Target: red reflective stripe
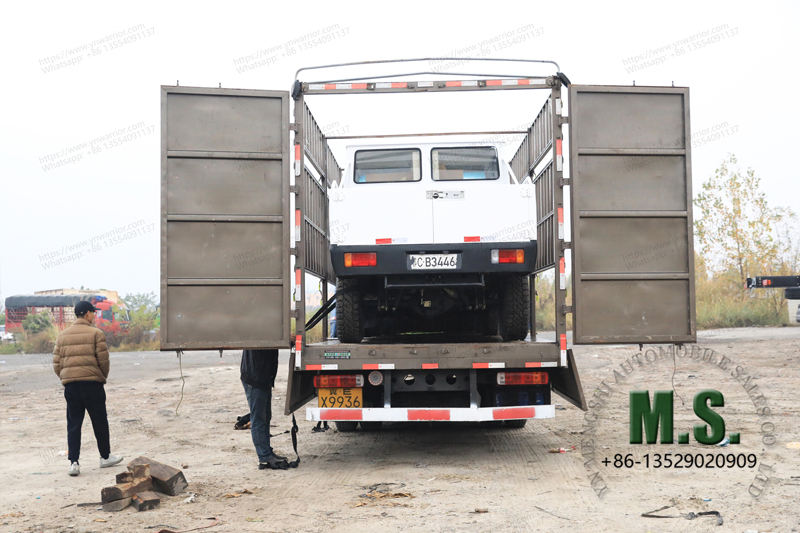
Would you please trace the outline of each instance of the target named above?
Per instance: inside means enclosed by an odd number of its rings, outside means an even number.
[[[362,369],[365,370],[378,370],[379,368],[379,364],[362,364]]]
[[[300,285],[301,283],[301,271],[300,269],[296,269],[296,285]]]
[[[479,369],[483,368],[484,369],[488,369],[489,367],[489,363],[473,363],[473,366],[471,366],[475,369]]]
[[[409,409],[407,417],[408,421],[450,421],[450,409],[437,410]]]
[[[300,335],[296,335],[296,350],[298,350],[299,351],[302,345],[302,336]]]
[[[352,88],[355,89],[365,89],[367,88],[367,84],[365,83],[355,83],[357,84],[352,84]]]
[[[526,368],[537,368],[542,367],[542,363],[540,362],[526,362],[525,365]]]
[[[446,83],[446,87],[458,87],[462,85],[462,82],[460,81],[447,81]]]
[[[320,364],[318,365],[306,365],[306,370],[322,370],[322,365]]]
[[[486,86],[502,85],[502,80],[487,80],[486,84],[488,85]]]
[[[301,212],[299,209],[296,209],[295,216],[295,225],[300,227],[302,218]]]
[[[324,87],[325,90],[336,89],[336,84],[325,84]]]
[[[480,242],[480,237],[478,236],[474,236],[466,237],[465,235],[464,240],[464,242]]]
[[[527,79],[521,79],[516,81],[519,83],[517,84],[522,85],[529,85],[531,80]]]
[[[362,409],[322,409],[320,412],[320,420],[362,420],[363,414]]]
[[[301,146],[300,144],[296,144],[295,147],[295,160],[299,161],[301,158]]]
[[[562,156],[562,139],[556,139],[556,154],[560,156],[561,154]]]
[[[406,88],[408,84],[406,83],[408,82],[394,82],[391,84],[392,88]]]
[[[567,348],[567,343],[566,336],[565,334],[561,334],[560,337],[560,350],[566,350]]]
[[[392,242],[392,238],[384,238],[380,239],[376,239],[376,244],[391,244]]]
[[[558,221],[559,223],[563,223],[564,222],[563,209],[564,208],[558,208]]]
[[[422,369],[438,369],[439,367],[438,363],[423,363],[422,365]]]
[[[559,266],[560,272],[561,274],[565,273],[565,258],[562,257],[559,262]]]
[[[508,408],[496,409],[493,412],[493,419],[498,420],[516,419],[525,418],[533,418],[536,416],[535,407],[512,407]]]

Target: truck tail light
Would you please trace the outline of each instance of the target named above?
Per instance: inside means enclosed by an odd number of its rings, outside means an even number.
[[[497,374],[497,385],[544,385],[548,383],[548,374],[545,372],[501,372]]]
[[[507,263],[521,264],[525,262],[524,249],[496,250],[491,250],[491,263],[494,264],[509,264]]]
[[[363,375],[316,375],[313,380],[315,388],[344,388],[363,387],[364,383],[364,379]]]
[[[376,253],[344,253],[344,259],[345,267],[368,267],[377,265],[377,257]]]

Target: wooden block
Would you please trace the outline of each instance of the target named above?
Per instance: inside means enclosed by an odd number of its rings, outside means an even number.
[[[108,512],[114,512],[123,510],[131,504],[132,498],[129,497],[109,502],[103,504],[103,511]]]
[[[124,472],[116,475],[116,483],[119,484],[127,483],[132,482],[134,478],[132,472]]]
[[[133,482],[120,484],[110,487],[103,488],[101,492],[101,498],[104,503],[131,497],[137,493],[151,490],[153,486],[152,478],[135,479]]]
[[[133,506],[138,511],[145,511],[153,509],[159,506],[160,502],[160,499],[156,493],[151,491],[146,491],[135,494],[132,498],[131,502]]]
[[[133,467],[128,469],[131,470],[134,479],[138,479],[143,478],[150,477],[150,463],[145,463],[143,464],[135,464]]]
[[[150,467],[150,474],[153,481],[153,486],[156,490],[174,497],[189,486],[183,473],[179,470],[173,467],[157,462],[145,457],[140,456],[132,461],[128,465],[129,470],[136,465],[149,463]]]

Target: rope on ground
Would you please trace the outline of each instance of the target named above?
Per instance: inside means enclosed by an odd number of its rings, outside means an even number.
[[[176,417],[178,414],[178,409],[182,402],[184,395],[185,380],[184,376],[182,372],[182,350],[176,351],[179,362],[180,375],[182,382],[181,389],[181,393],[178,405],[176,407],[175,411]]]

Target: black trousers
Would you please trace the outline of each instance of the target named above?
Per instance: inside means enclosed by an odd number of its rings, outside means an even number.
[[[81,442],[81,431],[86,411],[88,411],[101,457],[105,459],[110,456],[110,445],[109,428],[106,407],[106,397],[103,383],[94,381],[79,381],[66,384],[64,394],[67,404],[68,448],[68,456],[70,463],[79,461]]]

